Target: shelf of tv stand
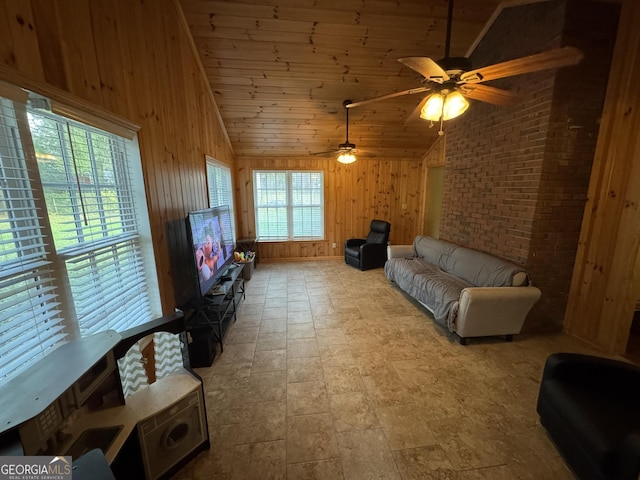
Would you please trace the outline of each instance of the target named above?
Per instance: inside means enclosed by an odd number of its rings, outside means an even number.
[[[240,264],[229,270],[229,278],[222,280],[215,286],[220,286],[224,292],[217,294],[211,293],[205,295],[201,298],[192,300],[187,304],[187,308],[191,309],[192,313],[187,321],[187,329],[191,334],[193,341],[193,348],[203,348],[209,350],[199,357],[201,361],[194,362],[192,358],[192,363],[205,364],[211,364],[215,355],[215,350],[211,351],[211,339],[219,343],[221,353],[223,349],[223,339],[231,323],[236,320],[238,306],[245,297],[244,280],[241,275],[244,265]],[[196,367],[205,365],[192,365]],[[214,338],[208,338],[212,334]],[[196,346],[202,343],[201,347]]]

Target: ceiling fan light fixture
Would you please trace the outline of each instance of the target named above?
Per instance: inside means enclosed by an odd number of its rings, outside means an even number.
[[[445,121],[455,118],[463,114],[469,108],[469,103],[460,92],[455,91],[447,93],[440,92],[432,94],[428,99],[421,111],[420,118],[431,121],[438,121],[442,118]]]
[[[337,157],[338,162],[345,164],[350,164],[355,162],[356,158],[354,154],[350,152],[343,152]]]
[[[435,93],[430,95],[427,101],[423,107],[420,114],[420,118],[427,120],[434,121],[439,121],[442,114],[443,108],[444,98],[441,93]]]
[[[453,91],[447,95],[444,102],[443,115],[443,120],[449,120],[457,117],[463,114],[469,107],[469,103],[459,91]]]

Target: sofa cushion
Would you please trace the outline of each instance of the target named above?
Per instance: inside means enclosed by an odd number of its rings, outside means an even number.
[[[444,241],[425,236],[417,236],[414,241],[414,248],[417,256],[437,265],[443,270],[464,280],[473,286],[486,287],[517,286],[527,285],[529,281],[527,273],[523,268],[491,255],[475,250],[463,247]]]
[[[463,247],[458,247],[455,251],[455,262],[452,270],[447,271],[462,278],[476,286],[487,287],[521,286],[522,283],[514,285],[514,277],[518,274],[524,272],[523,268],[488,254],[467,248]]]
[[[463,280],[445,272],[437,266],[418,257],[410,258],[394,258],[387,260],[384,267],[387,278],[395,283],[403,290],[411,296],[425,305],[433,314],[436,321],[443,325],[447,325],[450,312],[456,311],[462,289],[473,286]]]
[[[430,263],[434,264],[446,271],[453,265],[452,254],[455,249],[455,245],[450,243],[439,240],[432,237],[417,235],[414,240],[414,248],[416,256],[425,260]]]

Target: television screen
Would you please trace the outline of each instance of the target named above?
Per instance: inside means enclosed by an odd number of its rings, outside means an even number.
[[[226,274],[227,266],[234,261],[234,245],[230,212],[228,206],[221,206],[203,210],[190,212],[187,217],[187,232],[190,238],[193,259],[195,266],[195,273],[200,295],[203,296]]]

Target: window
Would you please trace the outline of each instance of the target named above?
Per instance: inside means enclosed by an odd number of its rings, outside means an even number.
[[[77,321],[82,336],[108,329],[123,331],[151,319],[150,299],[148,294],[136,206],[132,183],[132,173],[124,138],[46,112],[29,109],[29,123],[56,250],[65,264]]]
[[[0,385],[63,342],[78,335],[84,336],[108,329],[122,331],[149,321],[160,313],[159,293],[154,286],[156,277],[141,169],[135,141],[45,111],[28,108],[22,103],[0,98],[0,294]]]
[[[254,171],[254,197],[257,235],[261,241],[288,240],[307,240],[324,238],[324,198],[323,171]]]
[[[221,163],[216,161],[210,157],[207,157],[207,176],[210,206],[211,207],[227,205],[229,206],[232,223],[231,227],[234,244],[236,239],[235,226],[235,220],[231,174],[230,168]]]
[[[25,369],[30,364],[41,358],[55,346],[67,338],[61,315],[52,265],[47,249],[50,243],[45,236],[33,184],[29,176],[13,104],[10,100],[0,97],[0,383],[4,383],[4,379]]]

